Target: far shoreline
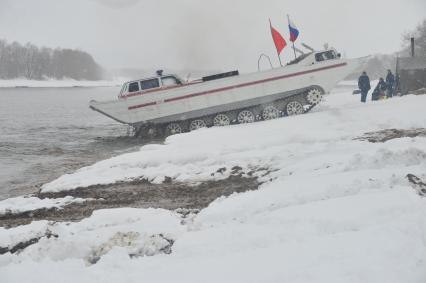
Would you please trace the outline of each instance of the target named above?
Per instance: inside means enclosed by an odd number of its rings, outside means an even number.
[[[0,80],[0,89],[30,88],[73,88],[104,87],[121,87],[122,85],[127,79],[123,78],[119,78],[111,80],[95,80],[97,81],[81,80],[82,81],[69,79],[61,80],[34,80],[20,79],[4,80]]]

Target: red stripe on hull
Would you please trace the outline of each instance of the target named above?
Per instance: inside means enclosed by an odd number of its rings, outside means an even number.
[[[155,102],[148,102],[150,103],[146,103],[133,106],[128,107],[128,110],[133,110],[133,109],[145,107],[154,105],[157,103]]]
[[[301,72],[294,73],[266,79],[250,82],[240,84],[206,91],[185,95],[173,98],[165,99],[164,102],[170,102],[199,96],[211,94],[228,90],[236,88],[240,88],[254,85],[272,81],[284,79],[288,78],[307,74],[321,71],[341,67],[347,65],[347,63],[341,63],[335,65],[329,66]],[[144,107],[151,106],[156,104],[156,102],[149,102],[151,103],[146,103],[138,105],[128,107],[128,110],[131,110]]]

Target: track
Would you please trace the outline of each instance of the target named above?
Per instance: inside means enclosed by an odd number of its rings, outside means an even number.
[[[147,140],[166,137],[172,135],[191,131],[206,127],[221,126],[225,126],[237,124],[252,123],[254,122],[275,119],[287,116],[291,116],[303,114],[312,110],[321,100],[323,92],[317,88],[311,88],[303,92],[265,104],[231,110],[229,111],[203,116],[188,120],[183,120],[160,124],[144,124],[140,126],[134,126],[136,136]]]

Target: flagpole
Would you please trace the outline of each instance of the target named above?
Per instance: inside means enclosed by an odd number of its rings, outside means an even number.
[[[277,54],[279,61],[281,67],[283,67],[281,60],[280,55],[277,49]],[[271,33],[272,37],[273,36],[272,31],[272,26],[270,18],[269,20]]]
[[[295,59],[297,58],[296,52],[295,49],[294,41],[292,41],[293,48]],[[288,19],[288,24],[290,29],[290,19],[288,13],[287,15]]]

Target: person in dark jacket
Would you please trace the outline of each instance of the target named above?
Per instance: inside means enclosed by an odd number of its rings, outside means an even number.
[[[381,92],[385,92],[386,91],[388,87],[387,84],[383,78],[381,78],[383,77],[379,78],[379,82],[378,84]]]
[[[381,78],[380,77],[379,82],[376,86],[372,94],[372,101],[375,101],[381,99],[385,97],[385,92],[387,89],[387,85],[383,78]]]
[[[359,78],[358,82],[358,86],[361,91],[361,102],[365,103],[366,101],[367,96],[368,92],[371,88],[370,84],[370,80],[365,70]]]
[[[395,85],[395,77],[392,73],[389,69],[386,77],[386,81],[387,87],[386,96],[389,98],[393,96],[393,93]]]

